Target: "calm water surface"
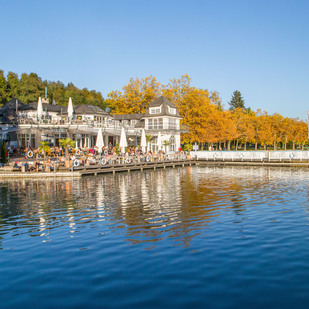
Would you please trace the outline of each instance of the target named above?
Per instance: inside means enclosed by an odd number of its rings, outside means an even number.
[[[308,308],[309,301],[309,173],[306,169],[224,168],[193,167],[142,172],[135,172],[78,179],[0,181],[0,308],[190,308],[279,308]]]

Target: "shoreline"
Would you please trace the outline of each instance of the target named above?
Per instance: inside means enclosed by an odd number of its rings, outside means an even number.
[[[74,170],[68,169],[55,172],[16,172],[0,171],[0,178],[3,179],[13,178],[20,179],[31,178],[29,179],[48,178],[61,178],[72,177],[76,178],[86,176],[110,173],[114,174],[120,172],[142,171],[151,169],[155,170],[158,168],[170,168],[190,166],[194,165],[197,166],[215,166],[222,167],[227,166],[250,167],[279,167],[302,168],[309,168],[309,162],[297,162],[293,161],[289,162],[284,162],[280,161],[276,162],[260,161],[252,162],[254,161],[232,161],[224,160],[226,161],[199,159],[186,160],[178,161],[149,162],[129,164],[121,164],[109,166],[110,165],[100,166],[89,166],[86,168],[81,167]]]

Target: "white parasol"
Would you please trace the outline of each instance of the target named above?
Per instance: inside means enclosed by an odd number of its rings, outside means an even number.
[[[39,97],[37,107],[37,115],[39,119],[41,118],[43,110],[42,101],[41,97]]]
[[[69,120],[70,119],[72,119],[73,115],[73,105],[71,97],[69,99],[67,111]]]
[[[146,136],[145,129],[143,129],[142,132],[141,139],[141,143],[140,145],[142,148],[143,153],[145,153],[147,145]]]
[[[120,139],[119,147],[121,148],[121,152],[124,153],[125,153],[125,148],[127,147],[127,143],[125,130],[123,126],[122,129]]]
[[[158,135],[157,143],[158,147],[158,151],[160,151],[162,147],[162,143],[161,138],[162,140],[161,136],[161,132],[159,132]]]
[[[102,128],[99,128],[97,135],[96,143],[96,147],[98,147],[98,152],[101,153],[102,151],[102,147],[104,147],[104,143],[103,139]]]

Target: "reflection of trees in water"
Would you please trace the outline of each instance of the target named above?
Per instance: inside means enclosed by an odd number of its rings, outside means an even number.
[[[191,239],[203,228],[211,223],[220,213],[224,209],[233,209],[236,215],[242,214],[247,208],[250,200],[250,207],[263,202],[270,198],[272,187],[277,185],[272,180],[282,180],[303,177],[299,171],[287,170],[278,170],[255,168],[196,168],[187,167],[171,169],[139,172],[123,173],[78,179],[61,179],[2,181],[0,185],[1,204],[0,219],[0,231],[3,235],[11,230],[29,226],[27,233],[31,236],[46,236],[51,229],[61,225],[68,226],[68,230],[73,232],[82,225],[102,221],[110,229],[125,231],[128,240],[133,243],[148,242],[155,242],[168,237],[177,243],[189,246]],[[3,227],[10,225],[10,230]]]

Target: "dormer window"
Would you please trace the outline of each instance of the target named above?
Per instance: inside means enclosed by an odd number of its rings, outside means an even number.
[[[172,107],[168,106],[169,113],[172,114],[176,114],[176,109],[174,108],[170,108]]]
[[[161,112],[161,106],[159,107],[153,107],[149,109],[150,114],[160,114]]]

